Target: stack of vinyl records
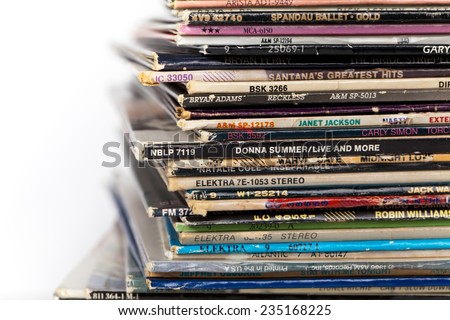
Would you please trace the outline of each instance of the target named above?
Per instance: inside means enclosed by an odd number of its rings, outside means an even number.
[[[130,170],[118,178],[115,191],[130,249],[128,291],[138,293],[192,293],[292,295],[444,295],[450,293],[450,8],[450,1],[430,0],[315,1],[305,0],[176,0],[169,2],[172,16],[144,24],[136,32],[136,45],[118,48],[137,72],[139,79],[130,84],[118,98],[130,151]]]

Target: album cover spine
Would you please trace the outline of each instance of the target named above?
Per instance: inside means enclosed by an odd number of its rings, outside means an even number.
[[[285,266],[279,265],[277,269],[269,263],[266,267],[257,263],[246,263],[240,268],[241,272],[230,273],[220,272],[169,272],[171,273],[156,272],[148,274],[147,277],[158,278],[201,278],[216,279],[220,278],[235,279],[268,278],[293,278],[316,277],[327,277],[332,276],[336,277],[349,276],[365,276],[370,275],[385,276],[406,275],[410,276],[417,275],[436,275],[437,273],[448,274],[448,261],[444,260],[426,260],[422,259],[417,261],[410,261],[400,262],[396,261],[386,262],[370,261],[342,262],[338,263],[334,262],[317,262],[319,263],[307,262],[299,263],[296,270],[288,271],[275,271],[280,268],[284,269],[295,269],[286,264]],[[272,272],[265,270],[276,270]]]
[[[402,78],[439,77],[446,77],[450,76],[450,69],[446,68],[429,68],[425,69],[421,68],[388,68],[356,69],[355,68],[342,70],[336,69],[310,69],[293,69],[289,70],[279,69],[263,69],[241,70],[237,69],[233,70],[204,70],[182,71],[160,71],[140,71],[138,77],[142,84],[150,86],[162,83],[173,83],[186,82],[194,80],[208,82],[273,81],[312,80],[354,79],[379,79]]]
[[[216,119],[206,119],[192,120],[180,119],[177,123],[180,128],[184,131],[218,129],[225,130],[269,129],[282,128],[327,128],[363,127],[380,126],[387,127],[395,125],[412,125],[441,124],[450,123],[450,112],[429,112],[427,113],[405,113],[381,115],[379,114],[363,115],[316,116],[265,118]]]
[[[281,231],[259,232],[255,231],[239,232],[213,232],[191,233],[179,233],[178,237],[181,244],[186,245],[217,244],[258,243],[268,243],[275,242],[282,243],[296,241],[339,241],[362,240],[384,240],[407,239],[422,239],[443,238],[447,237],[450,231],[450,227],[431,227],[397,228],[355,229],[315,229],[300,231]]]
[[[284,11],[238,12],[234,11],[212,12],[186,11],[183,13],[182,20],[185,24],[206,26],[230,24],[235,25],[257,25],[274,24],[278,25],[293,24],[299,25],[308,24],[318,24],[322,25],[329,24],[395,24],[422,23],[447,23],[450,19],[450,13],[446,11],[424,11],[413,10],[406,8],[407,11],[390,11],[387,9],[350,9],[320,11],[320,7],[317,11],[310,11],[306,10],[302,11]]]
[[[414,90],[440,89],[449,91],[450,85],[450,77],[439,77],[435,78],[416,78],[394,79],[368,79],[364,81],[357,79],[335,80],[296,81],[264,82],[234,82],[212,83],[207,83],[200,81],[192,81],[188,82],[187,87],[188,94],[211,93],[269,93],[292,92],[304,91],[308,92],[325,91],[334,91],[338,92],[342,91],[365,90],[393,90],[391,89],[401,90],[405,89]]]
[[[171,268],[165,263],[155,263],[154,271],[146,273],[149,275],[170,270],[173,272],[198,272],[199,269],[203,272],[216,272],[225,273],[229,277],[236,273],[261,271],[266,273],[277,272],[297,272],[303,269],[302,265],[313,263],[320,263],[324,264],[329,263],[365,263],[369,262],[376,263],[397,262],[412,263],[420,261],[436,261],[436,266],[441,262],[449,260],[450,254],[450,250],[441,249],[437,250],[394,251],[385,251],[351,252],[339,251],[322,253],[310,252],[302,252],[296,253],[290,252],[260,253],[240,254],[228,254],[226,258],[215,262],[212,261],[208,255],[199,255],[197,260],[191,260],[186,263],[179,263],[176,268]],[[229,260],[240,260],[239,264],[234,263],[228,264]],[[261,270],[261,265],[263,265],[263,269]],[[447,274],[446,271],[441,274]]]
[[[249,8],[269,8],[282,6],[287,7],[330,6],[349,6],[372,5],[388,5],[392,6],[411,5],[415,6],[424,5],[448,5],[448,2],[444,0],[361,0],[363,1],[355,0],[276,0],[262,0],[260,1],[244,0],[174,0],[168,4],[174,9],[200,9],[219,8],[223,9],[240,8],[244,9]]]
[[[443,5],[435,5],[419,6],[410,4],[412,5],[383,5],[381,9],[380,6],[374,5],[342,6],[344,5],[334,6],[330,5],[324,6],[287,7],[283,6],[270,8],[270,11],[267,8],[261,7],[231,8],[224,10],[224,8],[208,8],[180,10],[173,10],[172,12],[182,19],[179,20],[186,20],[182,18],[191,13],[196,14],[220,14],[228,12],[236,14],[253,12],[254,13],[266,13],[268,12],[273,13],[284,12],[288,13],[293,12],[293,13],[302,12],[354,12],[381,12],[379,11],[388,12],[407,12],[411,11],[418,12],[445,12],[450,10],[450,7]]]
[[[420,44],[434,46],[446,46],[450,45],[450,39],[445,35],[434,34],[424,35],[366,35],[362,36],[356,35],[320,35],[314,36],[310,35],[300,36],[290,35],[282,36],[260,35],[249,35],[244,37],[240,36],[212,36],[206,37],[202,35],[177,35],[174,40],[178,46],[196,47],[215,46],[225,46],[230,45],[238,46],[277,45],[304,45],[319,44],[323,45],[327,44],[334,45],[359,45],[368,43],[374,45],[392,45],[405,44],[418,45]]]
[[[412,185],[377,186],[351,187],[346,186],[339,188],[317,188],[311,189],[307,188],[295,189],[276,189],[224,190],[187,190],[184,197],[189,200],[218,200],[241,199],[283,198],[312,197],[328,196],[332,197],[339,196],[377,196],[400,195],[433,195],[437,194],[450,193],[450,185],[445,183],[441,185],[426,184]]]
[[[292,108],[281,107],[276,109],[268,108],[234,109],[197,109],[187,110],[183,108],[177,108],[176,112],[178,118],[189,120],[208,119],[224,119],[278,117],[312,116],[319,115],[327,116],[334,115],[357,115],[380,114],[388,114],[418,112],[443,112],[450,111],[450,103],[433,103],[429,104],[425,103],[413,103],[409,104],[380,104],[372,105],[335,105],[315,106],[311,107],[303,106]]]
[[[257,243],[247,244],[243,243],[235,244],[222,244],[182,245],[172,246],[173,253],[181,255],[186,254],[219,254],[242,253],[286,252],[311,252],[358,251],[379,251],[390,250],[394,251],[407,250],[445,249],[450,249],[450,238],[437,238],[435,239],[410,239],[388,240],[364,240],[342,241],[326,241],[322,242],[308,241],[280,243]]]
[[[147,282],[150,290],[160,289],[179,290],[202,290],[229,289],[237,290],[242,289],[275,289],[292,290],[296,289],[309,290],[327,289],[336,288],[340,289],[345,288],[351,288],[356,292],[372,290],[378,292],[382,291],[375,288],[395,288],[394,291],[401,287],[406,293],[408,290],[404,288],[415,288],[410,292],[419,291],[421,287],[423,292],[430,288],[437,287],[437,288],[450,286],[450,277],[446,276],[412,277],[371,277],[356,277],[331,279],[319,278],[291,279],[261,279],[241,279],[237,280],[225,279],[207,280],[201,279],[148,279]],[[433,291],[442,292],[438,288]],[[324,313],[327,310],[325,306]]]
[[[173,223],[179,232],[221,231],[221,229],[212,229],[216,226],[222,228],[226,226],[236,226],[240,228],[235,230],[250,231],[278,230],[278,226],[284,226],[291,223],[294,230],[316,229],[379,227],[385,228],[392,227],[407,227],[446,226],[450,225],[450,208],[439,207],[430,209],[404,209],[400,208],[389,210],[383,210],[372,208],[357,208],[345,210],[341,209],[333,210],[321,209],[299,212],[294,210],[290,211],[278,211],[243,213],[234,212],[216,213],[212,213],[206,217],[192,216],[184,217],[180,219]],[[254,226],[251,228],[241,228],[242,225]]]
[[[396,67],[400,68],[411,67],[446,67],[450,66],[450,59],[448,55],[418,56],[353,56],[295,56],[291,55],[245,56],[232,56],[228,55],[220,56],[207,56],[200,53],[196,54],[167,54],[159,53],[150,66],[153,71],[179,71],[202,70],[214,70],[257,69],[285,69],[289,67],[296,68],[315,69],[319,68],[323,69],[336,68],[377,68],[381,64],[386,68]]]
[[[224,108],[241,108],[258,107],[277,108],[289,106],[299,106],[311,104],[337,104],[372,103],[403,102],[410,101],[415,103],[432,101],[437,102],[441,101],[445,102],[450,100],[450,95],[448,90],[394,90],[388,89],[381,91],[374,90],[360,91],[353,90],[342,92],[307,92],[303,91],[274,93],[252,93],[248,94],[230,93],[221,94],[217,93],[213,95],[209,94],[179,95],[178,100],[180,106],[187,110],[207,108],[217,109]]]
[[[186,169],[209,168],[237,168],[260,167],[285,167],[313,165],[341,165],[364,164],[401,163],[450,162],[450,154],[412,153],[410,154],[390,154],[349,156],[328,156],[309,157],[305,156],[301,157],[276,157],[270,158],[250,157],[234,158],[230,159],[224,158],[216,158],[188,160],[183,160],[169,161],[167,165],[168,170],[180,168]]]
[[[287,129],[269,130],[259,129],[248,130],[241,132],[221,130],[210,131],[200,130],[195,132],[199,140],[203,142],[214,141],[231,141],[274,140],[305,139],[321,139],[334,138],[332,139],[349,138],[380,137],[396,137],[407,136],[411,137],[428,136],[450,134],[450,125],[436,126],[429,126],[423,125],[421,126],[401,126],[385,128],[376,127],[360,128],[328,129],[330,130],[316,129]]]
[[[431,162],[421,163],[406,163],[400,164],[396,163],[370,164],[337,165],[319,164],[314,164],[284,167],[243,167],[235,168],[231,167],[225,168],[193,168],[186,169],[182,168],[170,169],[166,169],[166,177],[192,177],[209,175],[214,176],[243,175],[266,175],[296,173],[343,173],[350,172],[354,173],[383,171],[387,172],[392,171],[436,170],[442,170],[446,169],[450,170],[450,162]]]
[[[408,261],[400,262],[396,261],[386,262],[371,261],[339,262],[304,262],[298,263],[297,270],[293,271],[267,272],[263,271],[274,269],[273,266],[266,266],[248,263],[242,266],[242,271],[234,273],[216,272],[156,272],[148,273],[146,277],[155,278],[179,278],[190,279],[201,278],[216,279],[223,278],[230,279],[275,278],[291,278],[324,277],[363,276],[371,275],[384,276],[401,276],[426,275],[447,274],[450,267],[449,262],[445,260],[433,260],[427,261],[422,259],[418,261]],[[291,269],[286,263],[283,269]]]
[[[255,175],[241,176],[222,176],[212,177],[208,176],[198,177],[172,177],[168,178],[168,190],[172,191],[196,189],[252,189],[260,187],[269,188],[283,188],[305,186],[303,187],[324,186],[364,185],[393,184],[412,184],[428,182],[431,183],[442,183],[447,182],[450,171],[446,170],[437,170],[433,171],[406,171],[376,172],[345,173],[309,174],[276,174],[268,176]]]
[[[217,200],[186,200],[189,206],[196,215],[205,215],[209,212],[214,211],[235,211],[272,210],[299,210],[322,209],[340,209],[364,207],[374,207],[382,209],[389,208],[394,208],[400,206],[405,208],[412,207],[416,208],[425,207],[430,205],[435,206],[450,207],[450,194],[444,194],[440,195],[402,195],[396,196],[392,195],[380,196],[376,195],[366,196],[345,196],[331,197],[327,196],[321,197],[282,198],[243,199]]]
[[[450,153],[450,138],[445,136],[440,136],[431,138],[416,138],[413,144],[404,142],[409,138],[359,139],[341,139],[274,141],[240,141],[221,144],[214,142],[195,144],[161,143],[146,146],[144,160],[160,160],[195,159],[227,158],[231,159],[238,158],[255,158],[298,157],[302,158],[344,156],[396,155],[418,153],[440,153],[445,154]]]
[[[177,232],[232,232],[249,231],[253,232],[258,231],[286,231],[297,230],[320,229],[350,229],[391,228],[429,227],[442,226],[449,226],[450,222],[447,217],[440,220],[438,218],[431,220],[375,220],[363,220],[347,221],[344,223],[332,223],[299,221],[283,222],[265,222],[263,221],[250,223],[218,224],[189,225],[183,224],[176,224]],[[398,212],[395,209],[388,211],[378,211],[381,212]],[[432,210],[422,210],[426,212],[432,212]],[[419,211],[417,208],[413,211]],[[349,211],[343,211],[344,214]],[[297,214],[300,216],[303,214]]]
[[[345,24],[327,25],[247,25],[243,26],[239,25],[220,25],[200,26],[181,24],[177,24],[177,32],[179,35],[196,36],[212,36],[216,37],[223,36],[253,36],[257,35],[264,36],[306,36],[310,35],[319,36],[330,36],[357,35],[361,36],[370,35],[396,35],[400,34],[405,35],[412,34],[416,35],[429,34],[437,35],[450,33],[450,24],[446,23],[442,24],[431,23],[425,24],[380,24],[376,25],[370,24],[357,24],[349,25]]]
[[[200,47],[200,52],[205,55],[210,56],[222,55],[241,56],[277,55],[320,56],[352,55],[356,56],[363,55],[388,56],[416,55],[417,56],[432,56],[449,55],[450,45],[406,44],[395,44],[387,45],[381,44],[377,45],[369,44],[352,44],[351,46],[346,44],[304,44],[300,45],[278,44],[275,45],[265,44],[259,45],[251,45],[243,46],[233,45],[223,46],[217,45],[209,46],[207,45]]]

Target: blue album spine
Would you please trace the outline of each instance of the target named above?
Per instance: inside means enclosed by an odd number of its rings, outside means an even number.
[[[201,245],[178,245],[172,246],[173,250],[179,255],[188,254],[216,254],[255,253],[278,252],[294,252],[298,253],[303,252],[328,252],[343,251],[350,252],[373,251],[392,251],[415,250],[425,250],[450,249],[450,238],[437,238],[439,239],[383,240],[340,241],[285,243],[272,243],[250,244],[219,244],[211,245],[207,244]]]
[[[181,288],[190,290],[197,289],[242,289],[277,288],[326,288],[373,287],[424,287],[437,286],[441,287],[450,285],[450,277],[444,276],[437,276],[433,277],[384,277],[350,278],[331,278],[277,279],[272,280],[262,279],[256,280],[252,279],[232,280],[228,279],[224,280],[217,279],[209,280],[192,279],[188,280],[178,279],[149,279],[149,285],[151,289],[176,289]]]

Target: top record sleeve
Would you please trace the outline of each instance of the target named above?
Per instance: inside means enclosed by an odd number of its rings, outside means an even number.
[[[342,6],[365,6],[372,5],[376,6],[391,5],[399,6],[418,5],[445,5],[449,2],[445,0],[313,0],[265,0],[263,1],[251,0],[174,0],[168,4],[174,9],[212,9],[216,8],[227,9],[240,8],[244,9],[249,8],[272,8],[283,7],[287,8],[294,7],[313,7]]]

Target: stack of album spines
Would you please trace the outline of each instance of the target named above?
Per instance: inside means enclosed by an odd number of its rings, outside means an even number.
[[[176,254],[208,254],[249,253],[253,251],[257,254],[272,253],[300,254],[345,252],[356,255],[363,250],[385,251],[413,249],[436,250],[448,248],[450,234],[447,223],[449,198],[448,143],[448,94],[445,89],[450,74],[446,68],[413,67],[400,69],[405,79],[336,81],[329,79],[298,82],[293,81],[264,83],[259,79],[237,82],[205,82],[206,70],[172,73],[180,79],[197,78],[187,84],[187,94],[179,95],[179,125],[184,130],[195,130],[200,139],[216,141],[215,147],[235,142],[234,137],[248,136],[229,154],[222,154],[214,159],[195,159],[203,168],[195,168],[189,156],[208,155],[206,147],[179,148],[183,156],[170,162],[165,173],[169,190],[184,193],[192,212],[207,218],[186,217],[168,224]],[[349,113],[341,116],[337,110],[343,104],[326,104],[326,114],[333,110],[337,112],[335,118],[324,115],[324,110],[301,114],[316,106],[307,103],[304,109],[293,103],[306,98],[321,101],[335,99],[359,110],[361,116]],[[270,109],[264,115],[264,104],[248,106],[247,110],[238,110],[246,104],[233,103],[267,98],[267,89],[277,97],[269,108],[281,108],[278,99],[291,102],[290,110],[276,118],[271,117]],[[177,29],[188,40],[189,34],[205,32],[200,28],[191,28],[188,22]],[[272,157],[268,150],[275,150],[286,143],[297,151]],[[263,74],[262,78],[276,75],[277,71],[261,69],[254,73],[250,71],[235,70],[229,73]],[[398,46],[402,50],[436,50],[434,45]],[[344,144],[334,151],[336,141],[327,139],[326,130],[332,130]],[[141,80],[154,79],[171,74],[141,73]],[[412,268],[406,276],[437,273]],[[356,105],[348,102],[350,94],[361,102]],[[387,92],[391,100],[375,100]],[[207,97],[223,97],[219,105]],[[282,137],[269,142],[257,138]],[[249,148],[242,158],[236,157],[244,148]],[[258,226],[265,230],[281,229],[276,231],[256,232]],[[196,14],[184,13],[185,22]],[[384,72],[382,64],[371,72]],[[202,13],[206,16],[217,16],[225,13]],[[222,29],[235,32],[234,24]],[[283,232],[283,228],[308,232]],[[263,114],[263,118],[253,117],[252,112]],[[373,101],[390,102],[374,106]],[[334,75],[344,71],[333,68]],[[406,95],[408,102],[398,103]],[[250,49],[263,51],[265,46]],[[398,73],[398,67],[387,71]],[[443,16],[449,12],[436,10]],[[381,138],[386,129],[388,138]],[[421,251],[412,251],[417,258]],[[242,225],[231,221],[241,219]],[[239,215],[233,216],[233,211],[240,211]],[[229,212],[221,215],[214,211]]]

